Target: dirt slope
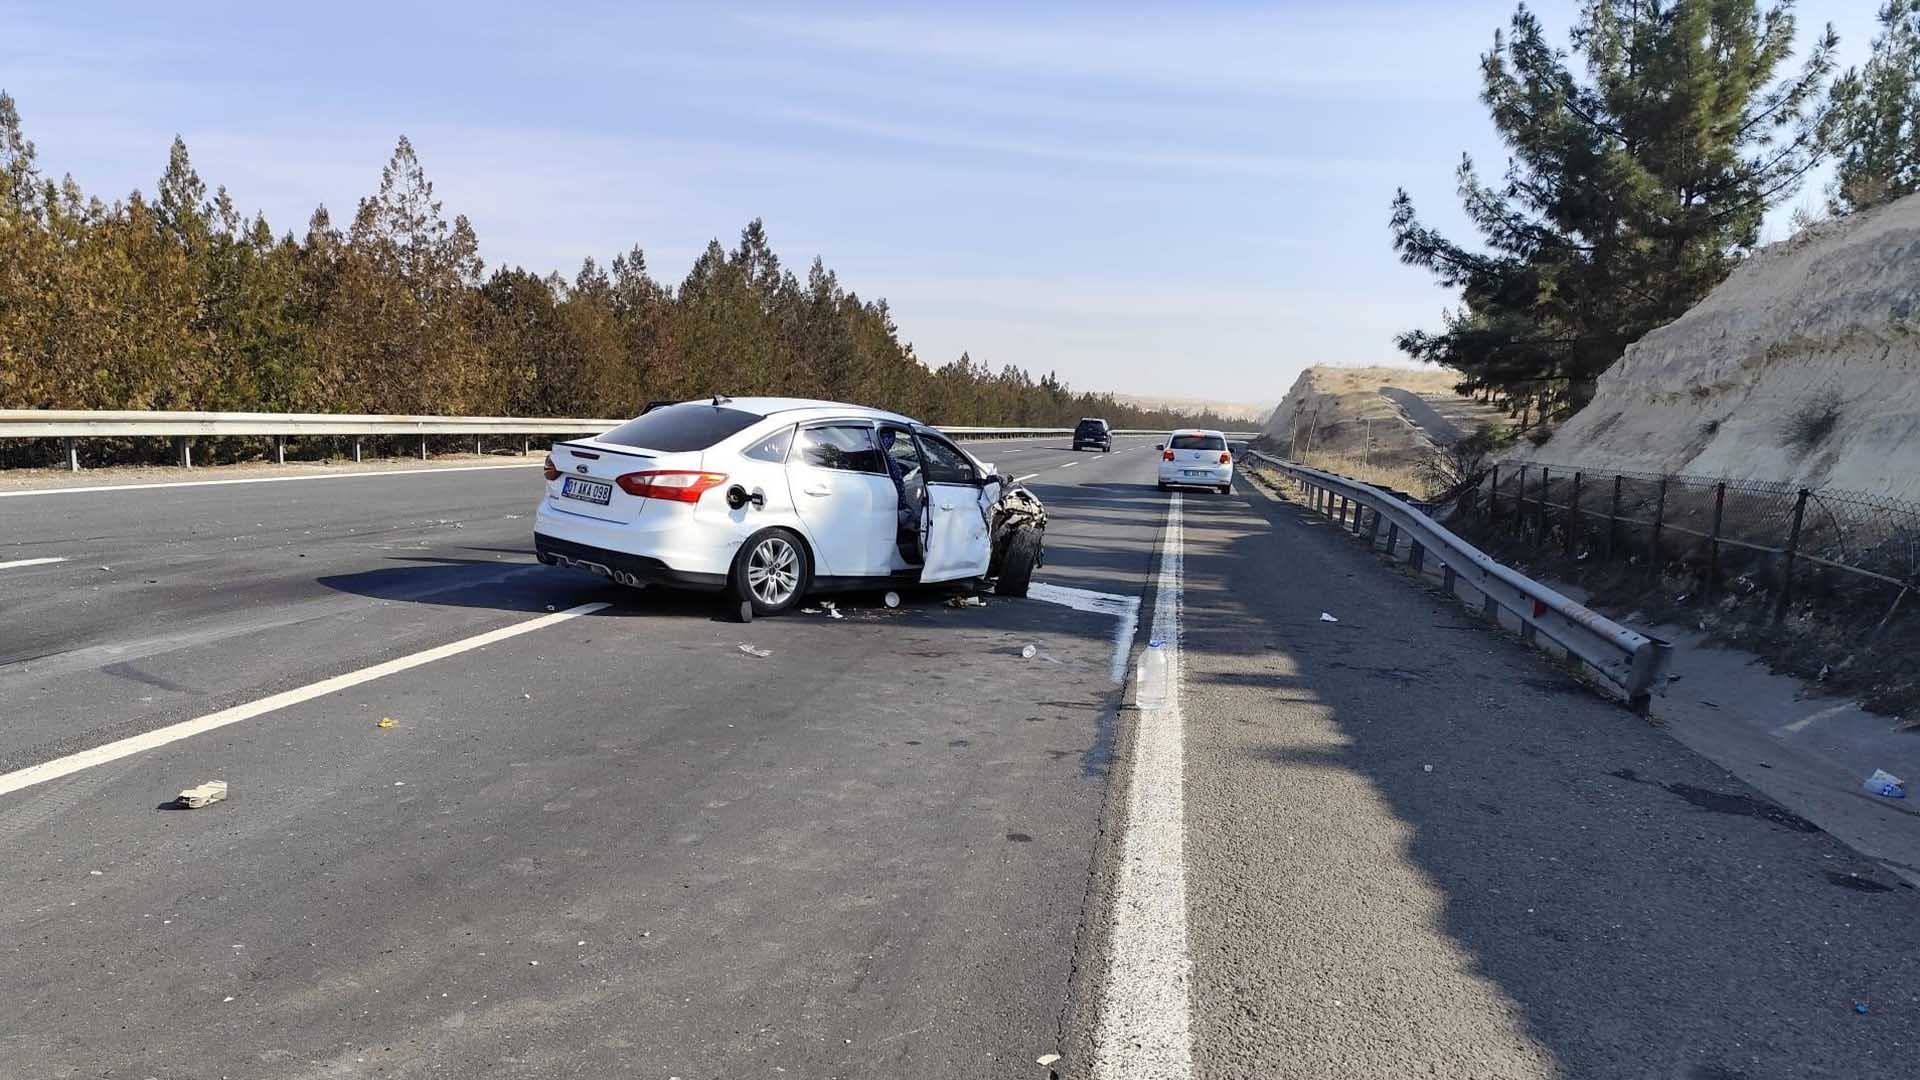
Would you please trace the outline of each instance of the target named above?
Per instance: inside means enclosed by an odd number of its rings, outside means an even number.
[[[1920,499],[1920,195],[1826,224],[1760,251],[1695,308],[1634,344],[1600,380],[1594,400],[1529,457],[1597,469],[1613,468],[1777,480]]]
[[[1460,374],[1446,369],[1358,368],[1313,367],[1303,372],[1268,422],[1266,436],[1271,445],[1297,455],[1353,457],[1393,466],[1412,466],[1425,459],[1436,445],[1446,445],[1498,413],[1452,392]]]

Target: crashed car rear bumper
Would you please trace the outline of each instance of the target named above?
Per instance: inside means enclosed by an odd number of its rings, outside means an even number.
[[[546,535],[536,532],[534,538],[537,558],[544,564],[583,569],[628,585],[645,585],[656,584],[694,590],[717,591],[726,588],[726,575],[675,570],[660,559],[610,550]]]

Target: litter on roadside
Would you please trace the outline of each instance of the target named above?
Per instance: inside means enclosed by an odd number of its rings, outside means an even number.
[[[1863,787],[1869,793],[1885,797],[1902,799],[1906,798],[1905,781],[1881,769],[1876,769],[1872,775],[1864,782]]]
[[[383,717],[377,721],[375,726],[380,729],[390,729],[398,726],[398,721],[391,717]]]
[[[1328,623],[1337,623],[1340,621],[1335,616],[1323,611],[1319,617],[1320,621]]]
[[[742,643],[738,645],[739,651],[745,654],[761,658],[771,657],[772,651],[756,647],[748,643]]]
[[[821,601],[821,607],[830,619],[844,619],[845,616],[838,610],[834,602],[828,601]]]
[[[177,798],[179,804],[190,809],[197,809],[225,799],[228,794],[228,784],[223,781],[208,781],[180,792]]]
[[[1037,646],[1033,644],[1027,644],[1021,648],[1020,655],[1026,659],[1032,659],[1037,655],[1038,651]]]
[[[891,608],[898,608],[901,603],[901,597],[897,592],[889,591],[882,597],[886,607]]]
[[[947,606],[957,608],[964,608],[983,607],[987,606],[986,601],[976,596],[966,595],[952,597],[947,602]]]

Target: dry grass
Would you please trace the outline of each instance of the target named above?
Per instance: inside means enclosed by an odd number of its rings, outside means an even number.
[[[1362,482],[1411,494],[1423,500],[1431,494],[1429,479],[1419,469],[1402,465],[1370,463],[1363,458],[1334,453],[1305,455],[1301,463]]]

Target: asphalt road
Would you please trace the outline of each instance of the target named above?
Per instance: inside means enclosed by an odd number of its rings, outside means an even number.
[[[1151,480],[1151,440],[1125,440],[1113,455],[1075,454],[1052,442],[992,443],[977,451],[1032,484],[1052,511],[1044,583],[1141,601],[1141,638],[1177,620],[1177,710],[1142,710],[1113,678],[1117,619],[1039,599],[953,610],[928,593],[895,610],[856,593],[825,614],[731,624],[710,597],[631,592],[532,562],[529,533],[537,476],[524,469],[0,498],[0,775],[289,692],[288,705],[0,796],[0,1077],[1044,1077],[1043,1054],[1063,1076],[1370,1076],[1907,1077],[1920,1047],[1920,902],[1825,835],[1784,824],[1736,781],[1356,549],[1347,539],[1255,491],[1182,496],[1178,531]],[[1187,981],[1176,1007],[1132,1033],[1099,1026],[1154,991],[1139,975]],[[233,797],[204,811],[159,810],[178,790],[209,778],[229,781]],[[1186,1057],[1166,1069],[1128,1056],[1178,1019]],[[1177,875],[1131,872],[1168,849],[1145,844],[1172,799]],[[1183,902],[1140,909],[1141,882],[1178,882]]]

